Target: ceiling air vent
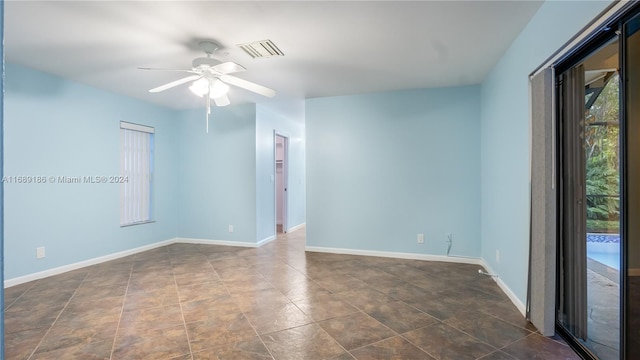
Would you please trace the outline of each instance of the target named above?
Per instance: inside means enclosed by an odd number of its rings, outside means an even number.
[[[243,44],[237,45],[240,47],[252,57],[255,58],[265,58],[279,56],[284,56],[284,53],[270,40],[263,40],[250,43]]]

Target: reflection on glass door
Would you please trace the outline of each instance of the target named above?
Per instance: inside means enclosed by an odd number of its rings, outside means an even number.
[[[585,78],[586,82],[584,143],[585,151],[586,218],[587,292],[587,345],[602,359],[619,359],[620,338],[620,155],[619,127],[620,123],[620,82],[617,66],[619,62],[618,53],[618,42],[617,40],[602,49],[585,61]]]
[[[601,359],[620,359],[620,153],[620,108],[619,43],[617,37],[612,39],[579,63],[559,76],[561,153],[560,164],[561,221],[559,283],[558,322],[568,333],[593,355]]]
[[[626,266],[625,297],[625,359],[640,359],[640,220],[640,193],[638,185],[640,181],[640,14],[626,22],[623,28],[625,56],[623,60],[624,78],[624,96],[626,128],[624,132],[624,154],[626,155],[624,184],[625,196],[623,203],[626,211],[623,215],[623,231],[626,241],[626,254],[624,262]]]

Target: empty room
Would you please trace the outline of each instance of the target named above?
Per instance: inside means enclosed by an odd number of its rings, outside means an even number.
[[[1,349],[5,359],[632,359],[640,355],[640,227],[634,223],[640,204],[635,188],[640,152],[633,135],[639,130],[640,5],[634,1],[476,1],[8,1],[2,2],[3,66],[1,191],[2,291]]]

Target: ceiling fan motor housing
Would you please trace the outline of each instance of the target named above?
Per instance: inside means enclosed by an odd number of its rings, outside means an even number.
[[[221,61],[208,57],[201,57],[194,59],[192,62],[192,66],[194,70],[197,69],[208,68],[212,67],[221,63]]]

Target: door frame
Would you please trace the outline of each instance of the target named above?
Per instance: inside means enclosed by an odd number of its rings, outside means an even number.
[[[283,152],[283,187],[284,187],[282,203],[282,223],[283,233],[287,233],[289,229],[288,226],[288,179],[289,141],[290,137],[286,133],[275,130],[273,132],[273,154],[274,192],[274,218],[273,218],[275,233],[277,237],[277,225],[278,221],[277,217],[278,211],[277,205],[278,201],[277,196],[278,193],[277,188],[277,164],[276,160],[277,142],[277,138],[280,137],[284,139]]]

